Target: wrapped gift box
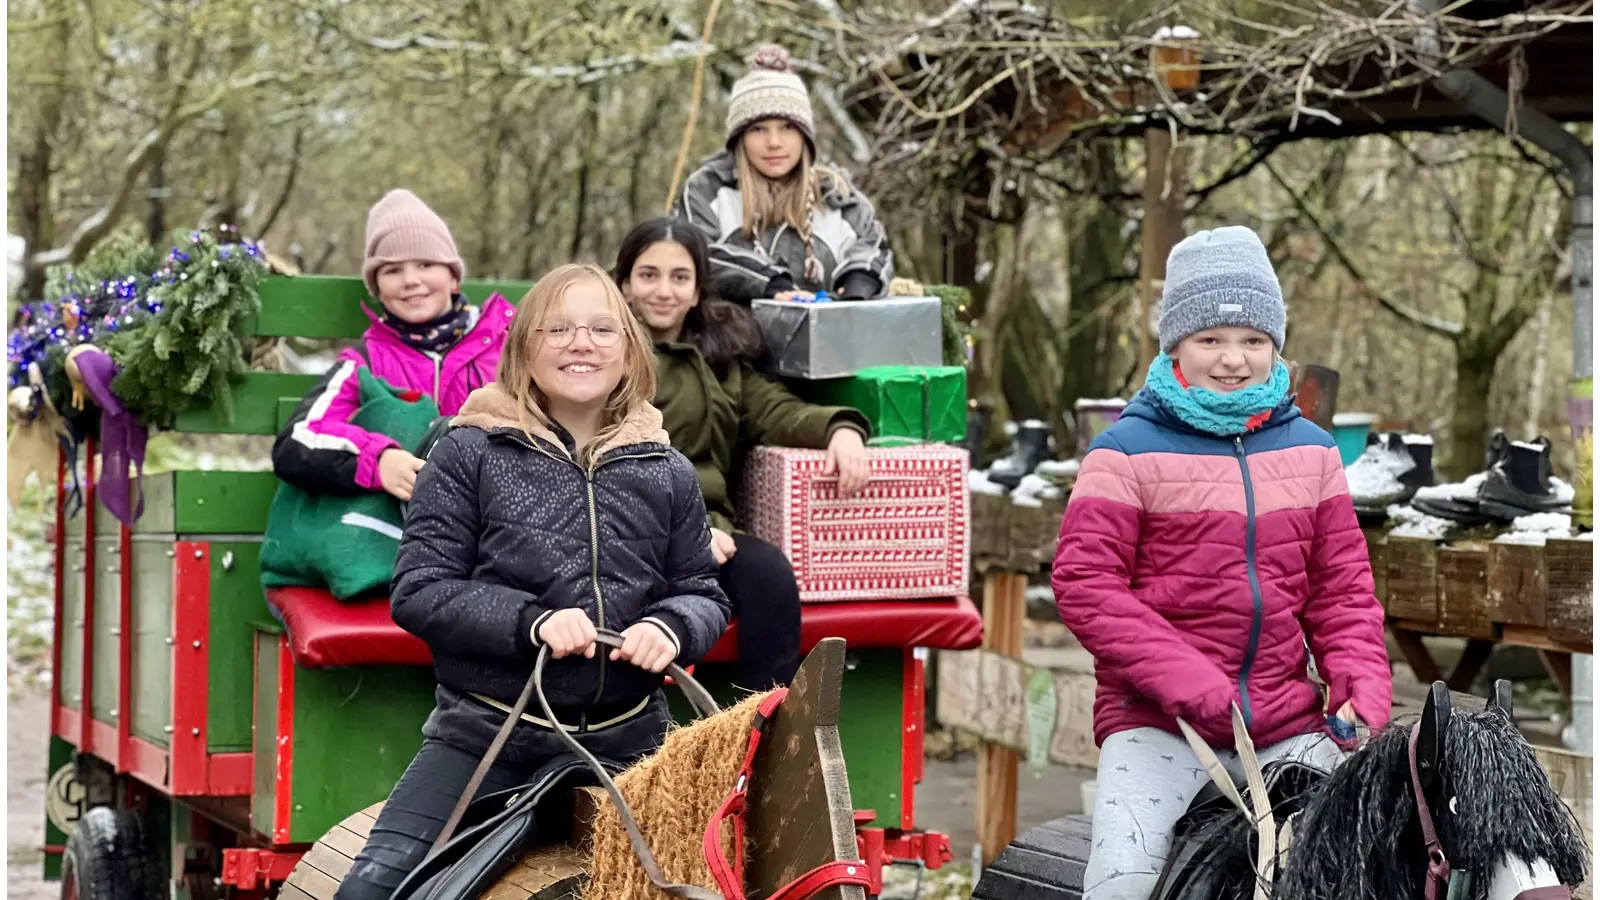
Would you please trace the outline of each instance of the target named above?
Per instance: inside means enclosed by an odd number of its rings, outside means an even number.
[[[920,599],[949,597],[966,594],[970,561],[968,495],[966,485],[968,458],[966,450],[935,443],[893,448],[869,448],[872,481],[860,493],[847,499],[837,495],[837,476],[824,476],[825,451],[769,447],[754,447],[746,461],[740,514],[747,532],[782,549],[793,564],[803,602]]]
[[[863,369],[887,365],[934,366],[942,365],[942,303],[937,297],[893,297],[866,301],[835,301],[812,303],[755,299],[751,308],[761,330],[776,373],[786,377],[808,379],[835,378],[852,375]]]
[[[967,412],[967,373],[963,366],[881,366],[862,370],[847,378],[802,382],[801,395],[815,402],[831,405],[854,407],[862,412],[872,425],[874,437],[896,437],[939,442],[959,442],[965,439]]]

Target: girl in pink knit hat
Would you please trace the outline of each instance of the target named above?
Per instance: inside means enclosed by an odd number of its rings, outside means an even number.
[[[310,492],[347,495],[381,490],[408,502],[423,460],[385,435],[367,431],[349,423],[359,404],[358,367],[369,366],[373,374],[393,385],[432,396],[443,415],[453,417],[472,390],[492,382],[515,306],[496,293],[480,308],[469,304],[459,290],[466,269],[445,222],[412,192],[398,188],[386,194],[368,213],[363,274],[371,299],[364,307],[372,323],[356,345],[344,350],[333,367],[298,406],[291,421],[278,436],[273,453],[274,471],[280,479]]]

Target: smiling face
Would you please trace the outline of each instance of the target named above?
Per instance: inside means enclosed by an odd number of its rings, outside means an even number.
[[[532,354],[532,374],[534,383],[554,405],[584,410],[603,406],[624,376],[623,323],[608,297],[603,283],[591,278],[583,278],[570,284],[560,301],[551,305],[549,313],[534,332]]]
[[[451,267],[440,263],[420,261],[404,261],[385,264],[377,270],[375,281],[378,289],[378,300],[388,313],[410,324],[422,324],[438,318],[449,308],[452,294],[460,288]]]
[[[769,179],[780,180],[789,175],[801,161],[804,150],[804,137],[802,132],[786,119],[771,118],[754,122],[746,128],[741,137],[741,145],[744,153],[758,173]]]
[[[623,291],[634,313],[647,327],[656,340],[677,341],[689,311],[698,305],[700,300],[693,259],[689,251],[676,241],[662,240],[652,244],[638,256],[623,285]]]
[[[1270,377],[1275,360],[1275,349],[1270,337],[1261,331],[1247,327],[1225,326],[1197,332],[1181,341],[1171,353],[1188,385],[1222,393],[1228,393],[1257,384],[1265,383]]]

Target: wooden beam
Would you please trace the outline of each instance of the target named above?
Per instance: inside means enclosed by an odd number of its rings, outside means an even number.
[[[1168,257],[1174,245],[1182,238],[1187,187],[1188,147],[1181,143],[1174,145],[1173,132],[1165,128],[1150,128],[1145,131],[1146,171],[1143,194],[1142,248],[1138,310],[1139,374],[1143,372],[1159,349],[1149,329],[1160,304]]]
[[[977,826],[984,865],[992,863],[1009,844],[1016,839],[1019,755],[1016,750],[996,744],[984,743],[979,750]],[[1021,659],[1023,647],[1023,631],[1026,609],[1027,576],[1014,572],[995,571],[986,576],[984,587],[984,648],[1005,656]]]

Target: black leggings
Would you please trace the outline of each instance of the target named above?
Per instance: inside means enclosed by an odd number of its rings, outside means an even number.
[[[783,552],[775,546],[746,534],[733,534],[736,553],[720,570],[719,583],[731,602],[734,615],[738,618],[738,651],[737,686],[754,691],[789,685],[800,664],[801,612],[798,587],[792,567]]]
[[[388,900],[404,878],[423,862],[505,716],[502,712],[443,688],[438,693],[438,707],[424,726],[424,743],[392,791],[371,830],[370,836],[335,894],[335,900]],[[519,724],[477,793],[477,797],[526,785],[547,761],[567,751],[552,732],[529,723]],[[667,729],[668,716],[665,695],[658,692],[644,712],[632,719],[603,730],[577,735],[578,741],[601,758],[627,764],[659,747]]]

